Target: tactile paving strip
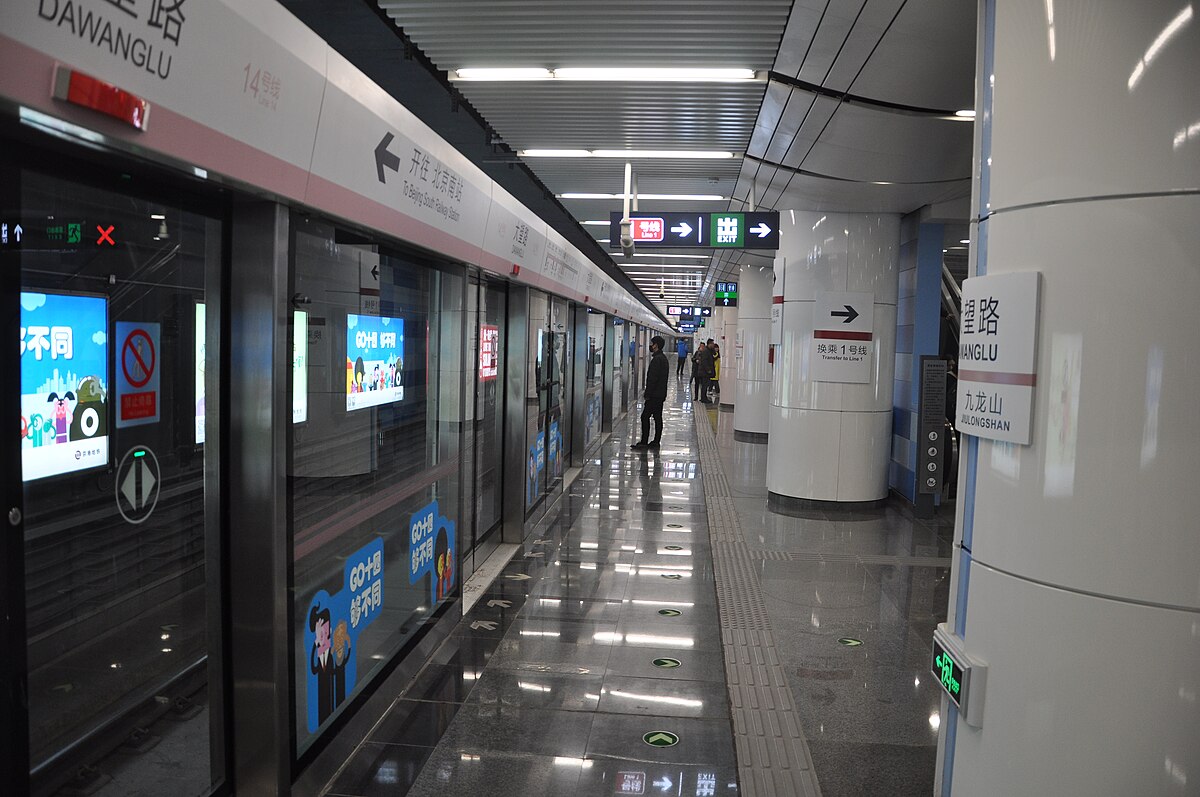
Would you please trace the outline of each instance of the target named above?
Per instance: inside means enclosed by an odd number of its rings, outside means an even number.
[[[704,482],[728,688],[732,712],[741,794],[751,797],[819,797],[820,791],[791,690],[779,657],[755,568],[767,552],[753,551],[746,546],[730,490],[707,413],[696,413],[699,452]]]
[[[753,559],[773,561],[811,561],[837,563],[849,563],[867,565],[888,565],[895,566],[949,568],[951,564],[951,558],[843,553],[826,553],[805,551],[801,552],[772,550],[750,550],[749,554]]]

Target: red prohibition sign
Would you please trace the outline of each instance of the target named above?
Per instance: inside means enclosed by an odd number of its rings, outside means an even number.
[[[122,350],[122,369],[125,377],[132,387],[139,388],[143,387],[150,381],[156,362],[156,355],[154,345],[149,335],[143,329],[134,329],[125,339]],[[133,377],[130,372],[129,356],[132,356],[144,376],[140,380]],[[135,344],[135,338],[142,338],[149,353],[149,364],[143,359],[141,351]]]

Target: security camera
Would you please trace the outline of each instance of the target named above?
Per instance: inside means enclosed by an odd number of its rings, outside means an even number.
[[[632,223],[630,219],[623,219],[621,222],[621,228],[620,241],[622,252],[625,257],[630,258],[634,255],[634,244],[631,231]]]

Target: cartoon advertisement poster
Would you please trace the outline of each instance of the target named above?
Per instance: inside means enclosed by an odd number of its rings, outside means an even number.
[[[403,319],[395,318],[347,314],[347,346],[346,369],[347,411],[385,404],[403,399]]]
[[[451,594],[455,583],[456,544],[455,537],[455,523],[440,513],[437,500],[414,513],[410,521],[410,584],[416,584],[428,574],[432,578],[431,599],[434,605]]]
[[[23,480],[28,481],[106,465],[108,461],[107,302],[103,297],[25,292],[20,293],[21,433]]]
[[[353,691],[357,682],[357,654],[359,634],[379,616],[383,608],[383,539],[377,538],[348,558],[345,564],[343,588],[332,596],[324,590],[318,591],[310,603],[304,622],[302,658],[304,662],[307,726],[310,733],[322,726]]]

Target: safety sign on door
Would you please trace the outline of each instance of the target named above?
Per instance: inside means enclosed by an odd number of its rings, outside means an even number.
[[[874,296],[873,292],[822,292],[815,295],[814,330],[810,353],[810,377],[812,381],[851,383],[869,383],[872,377],[873,353],[873,316]]]
[[[160,327],[159,323],[139,322],[117,322],[115,328],[117,345],[115,349],[116,427],[122,428],[155,423],[159,421],[160,367]]]

